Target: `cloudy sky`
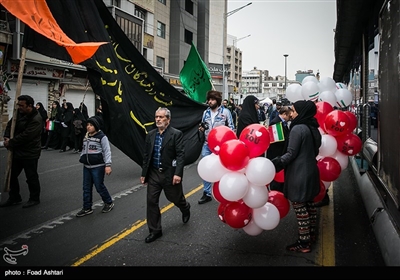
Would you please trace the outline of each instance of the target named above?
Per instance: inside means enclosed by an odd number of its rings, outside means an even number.
[[[334,30],[336,26],[336,0],[253,0],[249,1],[239,0],[228,0],[228,13],[251,2],[252,4],[228,16],[227,21],[228,34],[237,37],[236,47],[243,51],[243,71],[250,70],[254,67],[264,70],[269,70],[270,76],[285,75],[285,61],[284,54],[288,54],[287,61],[287,73],[288,79],[294,79],[297,71],[313,70],[314,74],[319,70],[321,78],[327,76],[332,77],[334,66]]]

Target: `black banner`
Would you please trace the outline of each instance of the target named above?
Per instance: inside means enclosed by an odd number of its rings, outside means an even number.
[[[102,0],[52,0],[47,3],[54,17],[61,28],[69,37],[77,43],[88,42],[109,42],[108,44],[102,45],[93,57],[81,63],[87,68],[88,78],[95,93],[101,97],[105,126],[103,130],[113,144],[138,164],[142,165],[142,158],[144,139],[148,131],[155,128],[154,121],[155,112],[158,107],[167,107],[172,113],[171,125],[184,133],[185,153],[185,164],[190,164],[197,160],[201,152],[202,142],[198,134],[198,125],[201,121],[201,117],[206,106],[191,99],[184,95],[167,82],[148,62],[135,47],[116,22]],[[24,37],[24,47],[47,56],[67,61],[72,61],[65,49],[26,26]]]

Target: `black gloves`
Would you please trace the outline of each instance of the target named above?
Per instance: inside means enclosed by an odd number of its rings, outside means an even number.
[[[281,161],[281,157],[280,156],[276,157],[270,161],[274,164],[276,171],[276,173],[280,172],[283,168],[284,170],[284,167]]]

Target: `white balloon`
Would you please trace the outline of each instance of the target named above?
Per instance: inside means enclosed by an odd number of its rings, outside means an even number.
[[[319,82],[318,79],[314,76],[306,76],[302,81],[302,85],[303,85],[308,82],[310,81],[316,84],[320,83]]]
[[[318,161],[323,159],[324,158],[326,157],[320,155],[319,153],[316,157],[317,162]]]
[[[321,92],[326,91],[331,91],[333,93],[337,90],[335,81],[331,78],[329,77],[325,77],[321,79],[319,83],[319,87]]]
[[[245,173],[248,181],[255,185],[259,186],[268,184],[272,181],[275,176],[276,172],[275,168],[272,162],[268,158],[262,157],[256,157],[251,159],[250,159],[247,166],[246,167],[246,171]]]
[[[293,103],[299,100],[303,100],[303,98],[301,94],[301,85],[299,84],[291,84],[287,87],[286,92],[286,98]]]
[[[253,218],[246,226],[242,228],[247,234],[252,236],[256,236],[262,233],[263,231],[263,229],[256,225],[254,221],[253,222]]]
[[[342,108],[346,107],[350,105],[352,101],[352,96],[351,92],[347,89],[337,89],[335,93],[337,104],[335,105],[341,108]]]
[[[201,159],[200,160],[198,164],[197,169],[199,176],[204,180],[210,182],[216,182],[220,180],[223,175],[229,172],[229,170],[224,167],[220,161],[219,156],[213,153],[211,154],[206,156]]]
[[[332,182],[324,181],[321,180],[325,187],[325,191],[326,189],[327,191],[330,186]]]
[[[320,90],[318,84],[311,81],[307,82],[302,85],[301,93],[304,99],[306,100],[317,101],[319,96]]]
[[[251,183],[249,183],[248,190],[246,194],[242,199],[246,205],[250,207],[251,208],[258,208],[263,206],[267,201],[268,203],[269,193],[268,189],[265,185],[259,186],[254,185]]]
[[[320,131],[321,136],[327,134],[321,127],[318,127],[319,133]]]
[[[348,155],[344,154],[338,150],[336,150],[336,151],[331,157],[335,159],[339,162],[342,171],[347,168],[349,160],[348,157]]]
[[[269,202],[268,201],[265,205],[259,208],[253,209],[253,216],[252,220],[254,220],[255,224],[261,228],[265,230],[271,230],[275,228],[279,223],[280,219],[280,215],[279,211],[276,206]]]
[[[329,103],[332,107],[335,106],[336,106],[336,102],[337,102],[335,93],[334,93],[335,91],[324,91],[319,94],[318,101],[323,101]]]
[[[242,199],[245,195],[248,190],[249,183],[247,179],[245,174],[238,172],[234,172],[230,171],[222,176],[219,182],[219,190],[222,197],[229,201],[236,201]]]
[[[338,82],[340,83],[336,83],[336,89],[342,89],[340,88],[348,89],[348,88],[344,83]]]
[[[327,134],[323,134],[325,135],[321,135],[321,145],[319,149],[319,155],[323,156],[324,157],[332,156],[337,150],[337,142],[335,137],[331,135]]]

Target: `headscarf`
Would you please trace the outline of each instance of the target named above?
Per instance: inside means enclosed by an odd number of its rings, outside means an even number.
[[[255,105],[259,102],[258,98],[253,95],[248,95],[244,100],[242,105],[242,109],[240,113],[240,115],[238,119],[238,125],[237,129],[236,134],[239,138],[241,131],[250,124],[259,123],[257,109],[256,111]]]
[[[321,144],[321,135],[318,129],[319,125],[317,119],[314,117],[317,111],[315,103],[309,100],[300,100],[293,103],[295,109],[298,114],[291,122],[290,129],[299,124],[303,124],[307,125],[310,129],[311,134],[313,138],[314,144],[314,151],[317,156],[319,152],[319,148]]]
[[[74,111],[74,115],[75,119],[81,120],[82,121],[86,121],[86,119],[83,114],[80,110],[80,108],[75,108]]]
[[[298,116],[293,119],[290,126],[292,129],[295,125],[300,124],[305,124],[312,127],[318,128],[319,126],[317,119],[314,117],[317,111],[317,109],[315,103],[309,100],[300,100],[293,103],[293,105],[298,115]]]
[[[83,103],[85,102],[81,102],[79,108],[82,113],[85,120],[87,120],[89,118],[87,106]]]
[[[41,102],[37,102],[36,105],[39,105],[38,111],[40,114],[43,120],[44,123],[47,120],[48,116],[47,117],[47,112],[44,107],[42,103]]]

